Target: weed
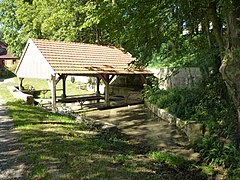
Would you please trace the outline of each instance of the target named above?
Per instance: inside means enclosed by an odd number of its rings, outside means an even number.
[[[169,167],[181,169],[188,169],[192,167],[194,163],[194,161],[187,160],[181,156],[176,155],[169,153],[162,152],[158,151],[154,151],[154,152],[149,153],[149,157],[150,157],[158,162],[158,163],[163,164],[167,164]]]

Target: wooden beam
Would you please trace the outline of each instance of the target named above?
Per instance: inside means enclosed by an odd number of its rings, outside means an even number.
[[[62,79],[63,87],[63,91],[62,98],[66,98],[66,81],[67,75],[62,74]]]
[[[109,79],[109,83],[112,81],[115,76],[116,75],[112,75]]]
[[[99,77],[95,77],[97,78],[97,86],[96,95],[99,96],[100,94],[100,78]]]
[[[24,89],[22,83],[24,79],[25,78],[18,78],[18,82],[19,90],[22,91]]]
[[[58,78],[56,80],[56,84],[58,84],[58,82],[64,78],[67,78],[68,75],[66,74],[58,74]]]
[[[109,83],[108,83],[106,84],[105,85],[105,102],[106,106],[110,106],[110,94],[109,96],[110,92]]]
[[[99,74],[99,76],[103,81],[105,85],[105,102],[106,106],[110,106],[109,93],[110,95],[110,88],[109,87],[110,79],[108,74]]]
[[[56,84],[58,84],[58,83],[62,78],[62,74],[58,74],[58,78],[56,80]]]
[[[48,83],[50,87],[52,95],[52,105],[54,112],[56,109],[56,78],[57,77],[53,76],[52,77],[49,81],[48,79]]]
[[[141,80],[144,86],[144,84],[148,84],[147,83],[146,75],[144,74],[140,74]]]

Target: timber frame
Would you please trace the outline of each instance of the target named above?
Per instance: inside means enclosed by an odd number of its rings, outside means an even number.
[[[128,75],[139,75],[144,85],[146,82],[146,76],[153,73],[143,68],[133,67],[135,61],[137,60],[131,56],[131,54],[127,53],[121,49],[114,47],[90,44],[76,43],[47,40],[33,39],[29,39],[23,52],[15,72],[17,75],[19,82],[19,90],[23,89],[22,83],[24,78],[30,78],[47,79],[52,95],[52,105],[55,110],[57,98],[56,95],[56,86],[61,80],[63,85],[62,99],[67,99],[66,88],[66,80],[68,76],[80,76],[97,77],[97,87],[96,96],[100,96],[99,86],[101,79],[105,86],[104,98],[106,106],[110,106],[109,93],[110,89],[109,88],[111,82],[115,76]]]

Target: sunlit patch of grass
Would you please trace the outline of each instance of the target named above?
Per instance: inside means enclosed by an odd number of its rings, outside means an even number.
[[[149,153],[149,157],[154,159],[155,160],[159,163],[165,164],[169,166],[174,168],[187,169],[191,168],[194,164],[194,161],[192,161],[188,160],[181,156],[170,153],[162,152],[158,151],[154,151],[154,152]]]
[[[49,98],[51,97],[51,93],[50,88],[48,84],[47,80],[38,79],[30,78],[32,79],[25,78],[23,82],[23,85],[25,89],[30,89],[28,88],[34,87],[35,90],[47,90],[46,93],[46,94],[41,93],[37,96],[40,98]],[[77,88],[78,84],[77,82],[72,83],[70,80],[67,80],[66,83],[66,90],[67,95],[77,95],[86,94],[90,94],[93,93],[86,90],[80,89]],[[61,96],[63,87],[61,80],[57,85],[56,87],[57,91],[57,96]]]

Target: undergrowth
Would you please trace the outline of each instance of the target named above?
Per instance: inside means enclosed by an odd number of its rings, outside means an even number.
[[[227,92],[223,81],[219,74],[213,74],[191,89],[176,89],[160,90],[157,80],[152,80],[152,85],[145,86],[144,96],[147,101],[158,106],[160,108],[165,109],[170,113],[183,120],[188,121],[193,121],[204,124],[203,129],[204,136],[197,141],[193,146],[196,151],[200,152],[203,159],[207,163],[219,165],[229,168],[238,168],[240,160],[239,156],[239,152],[235,145],[237,144],[237,132],[235,131],[237,115],[236,111],[233,105],[227,95]]]

